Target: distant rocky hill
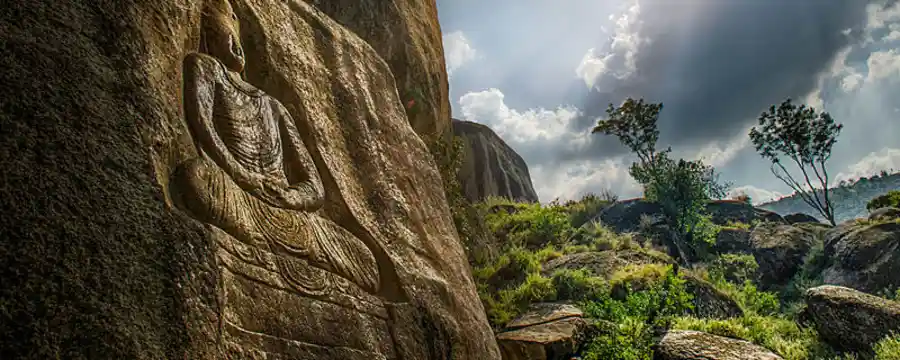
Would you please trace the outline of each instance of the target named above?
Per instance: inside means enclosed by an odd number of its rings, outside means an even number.
[[[524,202],[538,202],[538,197],[533,187],[526,162],[492,130],[487,126],[478,123],[453,119],[452,126],[455,135],[461,137],[465,143],[464,149],[465,157],[459,173],[459,179],[464,194],[470,201],[477,202],[492,196],[504,197]]]
[[[862,178],[844,186],[833,188],[830,194],[835,207],[835,218],[837,222],[867,216],[866,204],[872,199],[889,191],[900,189],[900,173],[889,174],[877,175],[867,178]],[[758,205],[758,207],[784,215],[796,213],[805,213],[823,219],[820,215],[797,195],[793,195],[770,202]]]

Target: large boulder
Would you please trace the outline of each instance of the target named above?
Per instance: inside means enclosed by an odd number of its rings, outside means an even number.
[[[581,310],[571,305],[549,303],[549,304],[533,304],[530,311],[509,323],[506,330],[497,334],[497,339],[504,360],[569,360],[579,347],[580,343],[584,341],[589,324],[582,316]]]
[[[635,199],[622,200],[604,208],[600,212],[593,220],[598,221],[619,233],[634,232],[640,230],[643,226],[660,224],[662,214],[662,209],[659,205],[640,198]],[[590,222],[584,225],[589,226]]]
[[[781,360],[782,358],[765,348],[743,340],[734,339],[697,331],[683,330],[673,330],[667,332],[654,347],[654,360],[691,360],[695,359],[716,360]]]
[[[886,207],[882,208],[876,209],[869,213],[868,218],[869,220],[878,221],[890,220],[900,218],[900,209],[893,207]]]
[[[893,289],[900,286],[900,255],[900,223],[895,222],[877,223],[872,224],[851,222],[835,228],[826,235],[825,256],[830,260],[830,265],[823,273],[824,281],[828,284],[845,286],[871,293],[877,292],[883,289]]]
[[[749,224],[756,222],[765,222],[786,223],[784,219],[776,213],[771,211],[756,207],[743,201],[729,200],[714,200],[707,204],[706,209],[710,215],[713,223],[721,225],[735,222]]]
[[[408,120],[420,137],[430,139],[443,134],[448,134],[451,128],[451,117],[448,82],[440,26],[438,19],[436,2],[432,0],[405,1],[399,0],[305,0],[361,38],[388,64],[400,99],[407,108]]]
[[[713,246],[713,250],[717,253],[752,253],[752,245],[750,239],[750,235],[751,231],[749,229],[736,227],[723,227],[717,234],[715,243]]]
[[[454,134],[463,140],[463,160],[458,176],[464,194],[471,202],[478,202],[492,196],[503,197],[522,202],[537,202],[538,198],[532,184],[527,165],[524,160],[495,133],[487,126],[473,122],[454,119],[452,123]]]
[[[763,223],[754,228],[750,235],[752,253],[759,265],[757,277],[762,288],[771,289],[784,285],[799,271],[803,264],[805,256],[816,242],[816,235],[811,231],[798,227],[773,223]]]
[[[820,223],[821,221],[817,218],[813,216],[803,213],[793,213],[784,216],[784,220],[789,224],[808,223]]]
[[[411,359],[499,359],[499,351],[481,305],[444,194],[437,167],[406,115],[390,67],[367,42],[304,1],[233,0],[240,36],[215,37],[230,27],[228,11],[204,12],[204,3],[224,6],[222,0],[192,2],[124,0],[17,3],[0,10],[0,41],[3,45],[0,108],[0,158],[3,162],[0,260],[6,268],[2,275],[0,353],[9,358],[159,359],[164,358],[216,359],[285,358],[334,359],[406,358]],[[244,113],[240,101],[215,103],[216,109],[279,122],[259,134],[278,134],[288,156],[260,158],[253,166],[268,166],[270,161],[304,165],[305,172],[279,175],[305,186],[289,189],[265,176],[238,178],[226,159],[206,159],[198,147],[211,142],[189,131],[185,118],[203,113],[204,96],[227,96],[254,102],[263,111]],[[192,67],[193,52],[215,50],[233,55],[240,38],[246,63],[242,76],[214,67]],[[266,194],[256,186],[252,195],[236,185],[260,182],[311,200],[293,204],[304,211],[262,204]],[[437,63],[427,64],[426,93],[446,92],[440,54],[431,54]],[[222,186],[181,192],[184,178]],[[379,12],[355,3],[342,10],[372,16]],[[234,221],[189,210],[208,205]],[[408,21],[436,22],[434,13],[425,10]],[[433,3],[412,1],[398,5],[433,9]],[[201,94],[199,103],[185,103],[193,92]],[[374,19],[371,24],[393,24],[391,19]],[[213,93],[204,81],[219,81]],[[385,29],[383,38],[402,37]],[[316,176],[322,184],[309,185]]]
[[[850,351],[870,352],[873,345],[892,332],[900,332],[900,303],[888,300],[848,288],[839,286],[825,285],[807,290],[805,294],[806,304],[803,317],[813,323],[820,337],[835,348]]]
[[[723,292],[707,281],[688,273],[685,278],[685,291],[693,296],[692,303],[694,308],[689,312],[693,315],[700,318],[715,318],[719,319],[739,317],[744,314],[743,310],[735,300],[727,294]]]

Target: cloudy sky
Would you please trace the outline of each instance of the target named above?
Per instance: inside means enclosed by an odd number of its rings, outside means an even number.
[[[900,167],[900,4],[895,0],[528,0],[437,0],[450,82],[450,94],[454,117],[489,125],[527,161],[540,201],[576,198],[585,193],[609,189],[623,197],[640,196],[640,190],[626,172],[633,159],[615,138],[589,134],[609,103],[618,104],[628,96],[665,104],[660,117],[660,149],[671,145],[678,156],[690,159],[700,158],[717,167],[727,181],[759,202],[791,191],[770,173],[768,163],[756,154],[746,134],[762,110],[789,97],[828,112],[845,125],[828,166],[838,181]]]

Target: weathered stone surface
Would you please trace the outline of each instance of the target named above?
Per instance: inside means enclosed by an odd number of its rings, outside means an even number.
[[[892,207],[886,207],[884,208],[880,208],[873,211],[868,214],[868,219],[872,220],[887,219],[893,219],[900,218],[900,209]]]
[[[473,122],[453,119],[452,124],[454,134],[464,140],[464,159],[458,177],[464,194],[470,201],[475,202],[481,201],[491,196],[498,196],[524,202],[537,202],[538,198],[532,184],[527,165],[524,160],[495,133],[487,126]]]
[[[414,129],[421,137],[428,138],[449,133],[451,126],[448,78],[446,71],[440,26],[438,19],[436,2],[432,0],[405,1],[397,0],[366,0],[362,1],[342,0],[305,0],[364,40],[387,62],[394,77],[395,86],[402,102],[407,108],[408,118]]]
[[[497,338],[504,360],[568,360],[576,351],[584,333],[588,326],[588,322],[582,318],[582,312],[572,305],[547,303],[549,304],[533,304],[529,312],[512,321],[508,326],[509,330],[497,334]]]
[[[712,221],[717,224],[722,225],[732,222],[737,222],[750,224],[756,221],[760,221],[780,223],[786,223],[784,219],[776,213],[770,211],[755,207],[745,202],[732,200],[716,200],[708,203],[706,209],[712,217]]]
[[[696,331],[680,330],[674,330],[666,333],[654,349],[654,360],[684,360],[695,359],[718,360],[781,360],[782,358],[765,348],[743,340],[734,339]]]
[[[750,235],[751,240],[752,252],[759,266],[758,277],[761,287],[768,289],[786,284],[802,266],[804,258],[815,242],[815,235],[810,231],[795,226],[772,223],[763,223],[754,228]]]
[[[845,350],[869,352],[874,344],[892,332],[900,332],[900,303],[871,295],[845,287],[826,285],[807,290],[805,295],[807,307],[804,311],[804,317],[812,321],[821,338],[834,347]]]
[[[784,220],[789,224],[806,223],[820,223],[821,221],[815,217],[804,213],[795,213],[789,214],[784,216]]]
[[[408,120],[389,66],[362,39],[302,1],[234,0],[236,20],[226,11],[203,12],[204,2],[120,1],[19,3],[0,11],[0,40],[4,45],[0,124],[15,134],[2,136],[0,156],[7,165],[2,180],[4,210],[0,216],[2,239],[0,258],[12,270],[2,277],[3,324],[0,353],[22,358],[158,359],[163,358],[216,359],[499,359],[499,352],[477,295],[447,207],[436,166]],[[219,100],[214,134],[227,138],[212,148],[188,113],[203,113],[203,101],[190,101],[191,95]],[[193,52],[206,52],[232,72],[217,74],[214,66],[185,67]],[[215,147],[243,153],[234,159],[248,171],[239,171],[212,153]],[[240,31],[229,37],[228,25],[240,20]],[[236,74],[238,57],[246,62],[241,76]],[[193,84],[184,78],[193,71],[199,80]],[[236,130],[238,126],[257,127],[251,131]],[[224,7],[224,0],[206,2]]]
[[[642,216],[646,219],[658,220],[661,216],[662,210],[660,206],[640,198],[619,201],[602,209],[600,213],[594,218],[594,221],[599,221],[619,233],[638,231],[641,225]]]
[[[828,232],[826,236],[825,256],[830,260],[830,265],[823,273],[824,281],[828,284],[845,286],[867,292],[876,292],[885,289],[893,289],[900,286],[900,255],[900,223],[892,222],[876,224],[867,224],[851,222],[839,226]]]
[[[750,241],[750,230],[742,228],[728,227],[723,227],[717,234],[716,241],[713,247],[715,252],[720,253],[752,253],[752,245]]]

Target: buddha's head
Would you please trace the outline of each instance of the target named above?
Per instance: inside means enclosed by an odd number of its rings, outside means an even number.
[[[241,72],[245,64],[244,53],[240,41],[238,19],[229,0],[207,0],[201,23],[202,33],[203,51],[216,58],[220,61],[229,69],[236,72]]]

